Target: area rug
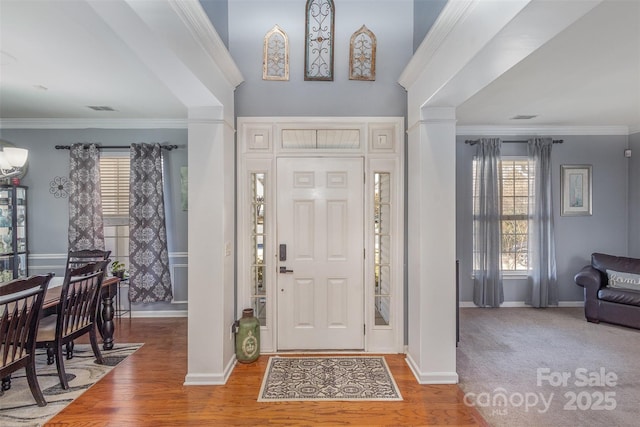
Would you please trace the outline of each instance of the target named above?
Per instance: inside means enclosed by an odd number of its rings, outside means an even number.
[[[117,365],[140,348],[144,344],[123,344],[115,344],[113,349],[108,351],[101,351],[105,361],[104,365],[97,364],[89,344],[76,344],[74,348],[74,357],[70,360],[65,360],[65,369],[69,383],[69,389],[65,390],[61,388],[55,364],[47,365],[44,350],[38,350],[36,369],[39,383],[47,403],[44,407],[37,406],[28,386],[24,368],[12,374],[11,389],[7,390],[0,398],[0,425],[4,427],[17,426],[41,426],[72,402],[103,377]]]
[[[366,356],[368,357],[270,357],[259,395],[258,401],[263,402],[294,401],[306,401],[310,400],[321,401],[394,401],[403,400],[399,390],[383,357]]]

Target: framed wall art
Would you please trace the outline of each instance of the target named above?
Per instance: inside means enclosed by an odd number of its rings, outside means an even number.
[[[334,49],[334,2],[331,0],[308,0],[306,6],[305,64],[304,77],[305,80],[333,81]]]
[[[377,42],[374,34],[364,25],[352,35],[350,41],[349,70],[349,79],[354,80],[375,81],[376,51],[376,46]]]
[[[285,31],[276,24],[264,37],[263,58],[263,80],[276,80],[285,81],[289,80],[289,46],[288,37]]]
[[[587,216],[592,215],[592,165],[561,165],[561,216]]]

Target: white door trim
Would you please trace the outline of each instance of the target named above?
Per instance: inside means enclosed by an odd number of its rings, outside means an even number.
[[[405,310],[404,257],[405,248],[404,223],[404,153],[405,141],[403,117],[239,117],[238,121],[237,192],[237,311],[250,306],[255,299],[251,291],[251,218],[252,211],[250,175],[257,172],[265,174],[265,196],[267,213],[264,220],[264,270],[266,311],[265,324],[261,329],[261,352],[268,353],[277,351],[277,326],[275,286],[277,282],[277,243],[275,236],[277,212],[275,208],[276,160],[279,156],[294,157],[364,157],[365,183],[365,250],[367,255],[364,266],[365,293],[364,297],[366,333],[364,347],[365,352],[395,353],[404,351]],[[377,172],[391,173],[391,203],[393,207],[391,218],[391,312],[389,325],[375,325],[373,259],[374,249],[373,226],[367,223],[366,218],[373,218],[373,175]],[[287,146],[283,138],[283,131],[288,129],[304,130],[318,143],[318,147],[304,148]]]

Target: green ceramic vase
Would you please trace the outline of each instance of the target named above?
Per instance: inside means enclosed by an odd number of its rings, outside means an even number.
[[[241,363],[250,363],[255,361],[259,357],[260,351],[260,324],[258,319],[254,315],[254,310],[250,308],[248,309],[244,309],[242,317],[238,322],[238,328],[236,336],[236,358]]]

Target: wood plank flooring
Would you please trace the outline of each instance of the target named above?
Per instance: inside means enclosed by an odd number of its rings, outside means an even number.
[[[476,410],[464,405],[462,391],[455,385],[418,385],[403,355],[384,355],[405,400],[398,402],[287,402],[265,403],[256,401],[268,359],[264,354],[254,364],[238,364],[225,386],[183,386],[187,367],[187,318],[144,319],[116,320],[115,342],[145,342],[144,346],[122,363],[49,422],[47,426],[223,426],[243,425],[262,426],[274,425],[297,426],[420,426],[429,425],[452,426],[488,426]]]

